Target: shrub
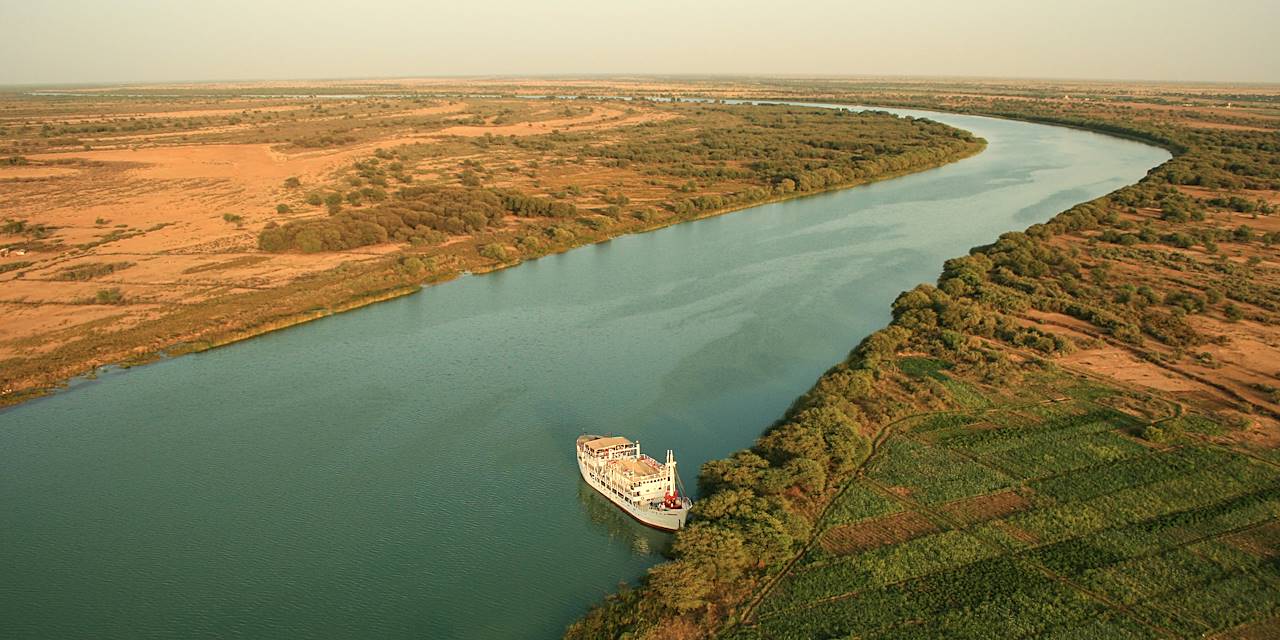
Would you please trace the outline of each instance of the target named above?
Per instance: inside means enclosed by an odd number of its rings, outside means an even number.
[[[111,288],[98,290],[94,299],[94,304],[121,304],[125,301],[123,295],[119,288]]]
[[[418,256],[408,256],[401,260],[401,266],[405,272],[413,276],[419,276],[426,271],[426,265]]]
[[[479,255],[501,262],[507,262],[510,258],[507,247],[499,243],[490,243],[479,248]]]
[[[85,263],[63,268],[54,274],[54,279],[64,281],[86,281],[133,266],[132,262],[117,262],[115,263]]]
[[[291,240],[287,233],[275,223],[271,221],[259,235],[258,245],[261,250],[272,252],[280,252],[289,249],[291,244]]]

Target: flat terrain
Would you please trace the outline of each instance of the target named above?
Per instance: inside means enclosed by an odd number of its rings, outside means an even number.
[[[308,94],[247,98],[210,85],[205,93],[83,92],[72,95],[0,94],[0,315],[0,393],[8,402],[99,366],[208,347],[416,289],[421,284],[502,266],[579,245],[761,202],[854,184],[944,163],[980,151],[982,142],[936,123],[820,110],[641,101]]]
[[[1232,634],[1269,633],[1276,629],[1268,620],[1280,611],[1280,580],[1271,566],[1278,552],[1280,457],[1247,455],[1214,442],[1226,429],[1203,417],[1168,412],[1173,406],[1141,393],[1125,392],[1061,375],[1033,376],[1016,390],[986,389],[940,370],[938,361],[904,357],[898,366],[917,382],[928,376],[959,391],[951,400],[970,408],[900,420],[856,478],[833,500],[808,549],[755,608],[753,622],[730,638],[882,637],[1195,637],[1229,630]],[[1143,430],[1162,426],[1192,434],[1181,442],[1156,444],[1142,436]]]

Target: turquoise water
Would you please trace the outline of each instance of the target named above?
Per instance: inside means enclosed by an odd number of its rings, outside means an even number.
[[[939,169],[855,189],[757,208],[574,250],[490,275],[464,278],[409,296],[226,347],[76,383],[71,390],[0,412],[0,637],[421,637],[438,638],[555,637],[589,605],[659,560],[668,537],[632,522],[581,485],[572,454],[573,439],[583,431],[616,431],[637,438],[652,452],[674,448],[690,488],[702,462],[746,446],[866,334],[887,323],[889,304],[900,291],[936,278],[943,260],[1138,179],[1169,155],[1152,147],[1080,131],[986,118],[933,114],[990,141],[984,154]]]

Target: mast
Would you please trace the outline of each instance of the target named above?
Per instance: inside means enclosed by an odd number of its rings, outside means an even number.
[[[672,450],[668,449],[667,452],[665,467],[667,474],[664,501],[668,507],[675,508],[679,503],[679,494],[677,485],[676,464]]]

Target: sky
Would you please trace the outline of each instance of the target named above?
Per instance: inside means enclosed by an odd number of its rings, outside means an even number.
[[[39,84],[492,75],[662,74],[952,76],[1249,82],[1280,82],[1280,0],[870,0],[393,0],[0,0],[0,84]]]

